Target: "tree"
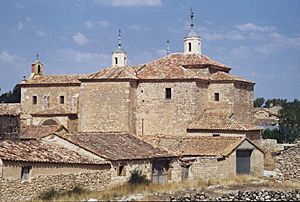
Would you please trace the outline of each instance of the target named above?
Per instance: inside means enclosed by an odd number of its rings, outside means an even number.
[[[300,138],[300,100],[299,102],[296,98],[293,102],[288,102],[284,104],[283,103],[283,107],[279,112],[279,126],[281,134],[285,135],[285,141],[290,143],[295,141],[295,140]]]
[[[5,93],[3,93],[0,97],[0,103],[20,103],[21,97],[21,89],[19,85],[16,85],[13,89],[13,91],[9,91]]]
[[[254,107],[258,108],[263,106],[263,105],[265,101],[265,99],[263,98],[256,98],[254,101]]]
[[[267,99],[269,100],[265,101],[264,107],[266,108],[270,108],[270,107],[278,105],[283,106],[286,102],[287,104],[287,99]]]

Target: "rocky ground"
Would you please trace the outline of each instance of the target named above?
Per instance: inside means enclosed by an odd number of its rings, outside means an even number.
[[[147,194],[148,195],[137,194],[118,198],[115,200],[124,201],[300,201],[300,188],[288,188],[284,186],[281,187],[277,185],[274,188],[270,185],[266,185],[262,183],[256,182],[257,183],[252,183],[237,185],[217,185],[211,186],[205,189],[188,189],[177,191],[172,191],[168,192]]]

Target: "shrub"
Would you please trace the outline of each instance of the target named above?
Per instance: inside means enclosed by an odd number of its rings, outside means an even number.
[[[143,173],[139,170],[133,170],[131,173],[131,175],[129,181],[128,181],[130,185],[137,185],[144,184],[148,185],[150,182],[151,181],[147,179],[146,175],[142,174]]]
[[[40,196],[40,197],[42,200],[46,200],[49,201],[54,199],[54,196],[55,198],[58,194],[58,193],[52,186],[52,188],[46,191],[41,193]]]

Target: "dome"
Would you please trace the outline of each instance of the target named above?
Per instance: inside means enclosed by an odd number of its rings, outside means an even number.
[[[186,36],[187,37],[199,37],[198,33],[193,29],[192,28]]]

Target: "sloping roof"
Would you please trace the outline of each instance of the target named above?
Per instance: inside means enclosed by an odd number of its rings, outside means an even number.
[[[33,162],[56,163],[84,164],[103,164],[108,162],[90,158],[90,157],[83,156],[76,152],[67,149],[58,145],[37,140],[32,140],[10,141],[6,140],[4,141],[0,141],[0,159],[5,160],[14,161]]]
[[[108,67],[110,68],[106,68],[95,73],[89,74],[83,75],[85,76],[80,77],[80,79],[137,79],[136,72],[136,70],[132,67]]]
[[[63,131],[67,131],[64,126],[60,125],[48,125],[38,126],[30,125],[28,126],[23,126],[21,129],[21,133],[20,138],[23,139],[38,139],[46,136],[53,133]]]
[[[18,103],[1,103],[0,106],[0,115],[5,115],[18,116],[21,112],[21,105]]]
[[[67,140],[74,144],[108,160],[121,160],[142,159],[146,159],[158,157],[168,157],[173,156],[163,149],[157,148],[147,143],[142,141],[134,136],[128,134],[108,133],[79,133],[77,134],[57,134],[62,138]]]
[[[36,75],[32,78],[28,79],[24,84],[61,84],[80,84],[79,77],[84,76],[79,74],[77,75]]]
[[[211,76],[210,74],[210,80],[213,81],[239,81],[249,83],[254,83],[253,81],[245,79],[241,77],[227,73],[219,71],[215,73],[214,72]]]
[[[211,130],[226,130],[231,131],[229,130],[236,131],[244,131],[255,130],[259,130],[259,127],[249,124],[239,123],[232,118],[233,117],[233,113],[226,111],[217,110],[211,109],[206,109],[200,116],[197,121],[193,123],[188,126],[188,129]]]
[[[161,147],[173,152],[177,155],[188,156],[228,156],[247,138],[243,137],[235,137],[225,136],[227,137],[222,136],[216,137],[208,136],[186,137],[164,136],[139,136],[140,139],[154,145],[154,146]]]
[[[42,115],[40,116],[51,115],[64,115],[75,114],[77,113],[73,113],[71,110],[67,109],[66,108],[64,105],[60,104],[61,105],[57,105],[53,107],[48,108],[44,110],[39,111],[32,114],[32,115],[37,116]]]
[[[179,53],[175,54],[171,54],[163,58],[154,61],[144,65],[140,65],[137,69],[138,73],[138,78],[141,79],[178,79],[191,78],[208,79],[206,75],[197,73],[195,71],[191,71],[188,67],[201,67],[201,68],[209,66],[215,66],[227,71],[231,70],[230,68],[222,64],[215,61],[204,55],[196,54],[186,54]]]

